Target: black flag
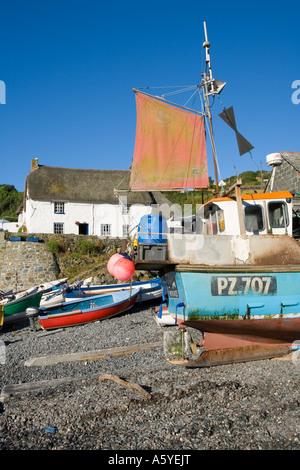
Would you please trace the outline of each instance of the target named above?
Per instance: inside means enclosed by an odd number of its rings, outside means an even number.
[[[229,107],[231,108],[226,109],[221,113],[218,115],[236,132],[236,136],[240,155],[241,156],[254,148],[251,143],[250,143],[237,131],[233,107]]]

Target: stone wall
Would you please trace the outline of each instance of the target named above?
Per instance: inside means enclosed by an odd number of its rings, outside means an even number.
[[[59,268],[54,256],[44,243],[40,243],[21,241],[10,241],[5,239],[5,232],[0,232],[0,261],[1,265],[0,288],[5,291],[12,289],[16,291],[22,290],[52,280],[56,279],[59,273]]]
[[[103,247],[103,251],[109,257],[116,252],[125,251],[124,241],[117,239],[78,236],[74,235],[67,235],[55,236],[47,234],[13,234],[6,232],[0,232],[0,261],[1,265],[0,284],[0,289],[4,291],[12,289],[15,291],[29,288],[59,278],[61,270],[57,260],[57,256],[51,252],[46,242],[54,238],[61,238],[61,243],[68,244],[68,250],[72,251],[72,248],[76,239],[81,238],[97,241],[101,240]],[[28,236],[30,238],[38,238],[40,242],[27,241]],[[21,237],[22,241],[9,241],[13,237]]]

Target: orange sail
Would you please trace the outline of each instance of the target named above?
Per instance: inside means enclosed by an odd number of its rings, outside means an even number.
[[[200,115],[175,107],[142,93],[136,92],[137,120],[136,137],[134,153],[131,169],[131,177],[130,186],[132,190],[145,190],[149,191],[194,188],[208,188],[208,175],[204,120]]]

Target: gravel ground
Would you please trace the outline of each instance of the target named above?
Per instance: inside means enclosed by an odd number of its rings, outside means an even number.
[[[214,450],[300,450],[300,365],[296,365],[290,360],[267,360],[208,368],[190,369],[172,365],[163,359],[162,347],[155,347],[149,350],[86,361],[65,362],[41,366],[25,366],[25,361],[31,358],[49,355],[70,353],[160,341],[163,337],[162,328],[157,325],[153,318],[153,304],[137,305],[129,312],[117,317],[94,323],[62,330],[40,338],[25,322],[14,329],[8,327],[1,329],[2,361],[0,365],[0,390],[4,391],[8,385],[62,379],[40,389],[20,392],[4,398],[4,392],[0,404],[0,450],[106,450],[110,451],[163,450],[173,451]],[[100,374],[112,374],[139,385],[152,396],[150,400],[138,390],[125,387],[111,380],[99,381]]]

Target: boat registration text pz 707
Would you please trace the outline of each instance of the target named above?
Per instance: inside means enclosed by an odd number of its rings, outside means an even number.
[[[277,282],[275,276],[213,276],[211,280],[211,294],[214,296],[224,295],[222,296],[233,295],[261,294],[266,295],[275,294],[277,291]]]

